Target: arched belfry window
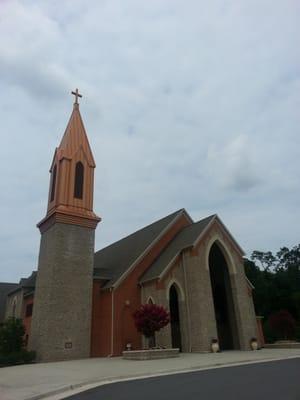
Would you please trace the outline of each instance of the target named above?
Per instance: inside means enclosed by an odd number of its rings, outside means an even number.
[[[56,180],[57,170],[57,166],[55,165],[52,172],[51,189],[50,201],[51,203],[54,199],[55,193]]]
[[[84,167],[82,163],[81,162],[77,162],[76,165],[75,170],[75,174],[74,193],[74,197],[80,199],[84,198],[83,197],[83,193],[84,173]]]

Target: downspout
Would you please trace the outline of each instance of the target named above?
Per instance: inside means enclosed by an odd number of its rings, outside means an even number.
[[[190,313],[189,294],[187,284],[186,266],[185,259],[185,252],[183,249],[182,256],[182,263],[184,275],[185,297],[186,299],[187,321],[188,325],[188,336],[189,348],[189,352],[192,352],[191,339],[191,324]]]
[[[112,357],[113,356],[114,348],[114,289],[112,286],[111,291],[111,352],[108,356],[108,357]]]

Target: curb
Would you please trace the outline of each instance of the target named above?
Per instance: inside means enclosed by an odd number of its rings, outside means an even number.
[[[237,362],[236,361],[224,363],[216,363],[208,366],[187,368],[179,370],[172,370],[149,374],[141,374],[106,378],[98,380],[98,379],[65,386],[61,388],[45,393],[32,396],[23,400],[34,400],[47,399],[51,400],[52,397],[61,395],[62,396],[71,396],[84,391],[97,387],[109,384],[128,381],[152,378],[164,376],[188,373],[221,368],[226,368],[238,366],[272,362],[300,358],[300,354],[295,356],[280,357],[257,360],[245,360]],[[67,394],[68,391],[72,391],[72,393]]]

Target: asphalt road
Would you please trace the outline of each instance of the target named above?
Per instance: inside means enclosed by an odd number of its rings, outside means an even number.
[[[300,358],[287,360],[216,369],[137,380],[104,385],[67,398],[69,400],[154,400],[161,400],[165,399],[180,400],[213,400],[218,399],[229,400],[300,400]]]

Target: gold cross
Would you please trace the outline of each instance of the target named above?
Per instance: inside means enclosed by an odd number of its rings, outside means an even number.
[[[78,88],[76,88],[75,92],[73,91],[70,93],[73,94],[75,97],[75,103],[73,104],[79,104],[78,101],[78,97],[81,98],[82,98],[82,96],[80,93],[79,95]]]

